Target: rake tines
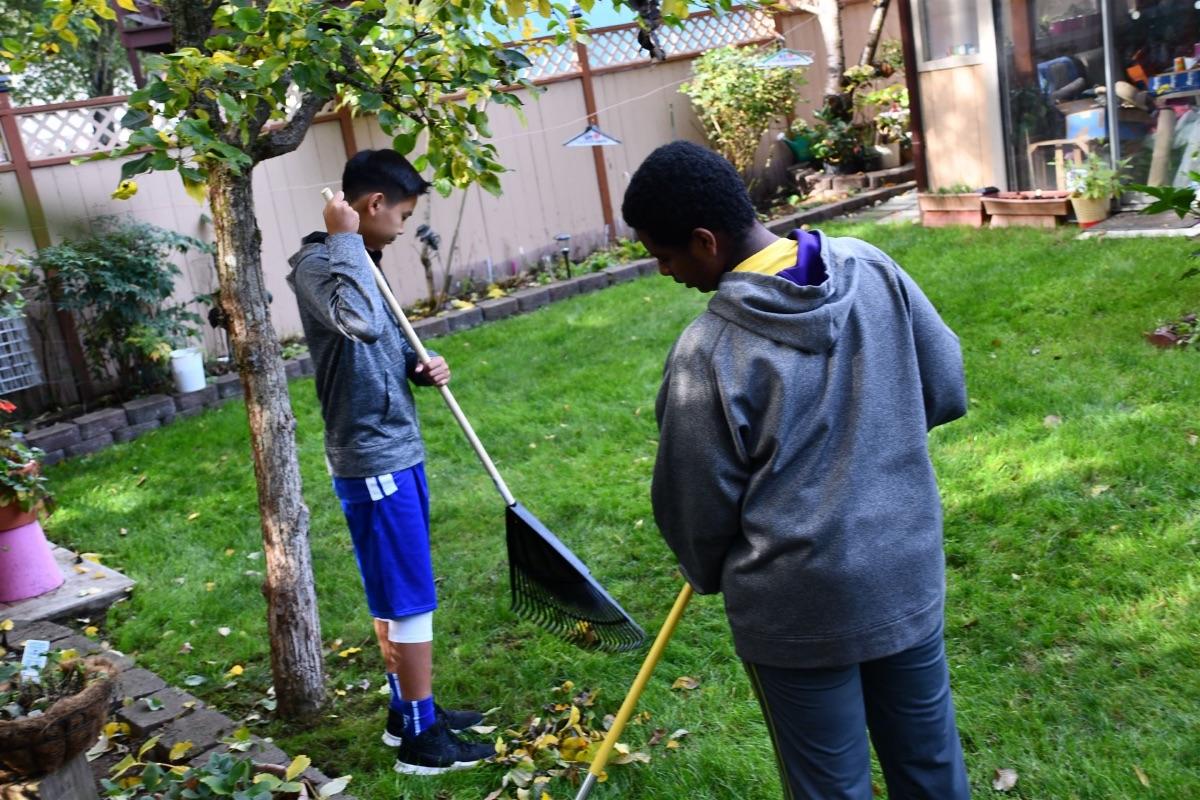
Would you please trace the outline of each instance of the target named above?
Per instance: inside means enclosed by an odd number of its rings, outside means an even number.
[[[515,502],[506,512],[507,538],[513,606],[514,611],[583,648],[611,651],[622,651],[637,648],[645,640],[645,633],[598,583],[578,558],[525,508]]]

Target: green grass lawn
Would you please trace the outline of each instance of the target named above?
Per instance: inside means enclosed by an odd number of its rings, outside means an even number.
[[[933,433],[930,442],[945,502],[948,572],[947,643],[972,789],[988,797],[995,768],[1016,768],[1020,782],[1007,796],[1030,798],[1182,798],[1200,796],[1200,467],[1197,352],[1159,352],[1140,338],[1158,320],[1197,306],[1197,284],[1177,280],[1191,245],[1168,240],[1073,241],[1067,233],[845,226],[832,229],[879,243],[915,276],[962,339],[971,398],[970,415]],[[706,300],[662,278],[648,278],[436,342],[453,367],[455,392],[516,495],[571,547],[648,631],[657,631],[681,583],[655,530],[647,493],[657,438],[652,410],[664,355],[679,332]],[[257,511],[244,411],[239,403],[48,471],[61,505],[47,526],[56,542],[94,553],[139,581],[131,600],[111,610],[102,636],[178,685],[194,673],[208,678],[195,692],[230,715],[249,715],[270,684]],[[442,606],[435,620],[435,687],[443,703],[498,710],[494,722],[514,726],[556,698],[550,689],[566,680],[600,691],[597,711],[614,713],[643,656],[584,653],[545,635],[509,612],[501,501],[435,392],[419,391],[433,498],[433,546]],[[355,774],[349,791],[361,798],[482,798],[501,784],[499,766],[427,780],[397,776],[378,736],[385,714],[381,669],[344,524],[324,471],[320,419],[310,379],[292,386],[330,684],[340,691],[321,723],[292,730],[274,723],[252,726],[291,753],[308,753],[328,774]],[[652,763],[613,767],[595,798],[769,798],[781,795],[765,728],[729,638],[719,597],[695,598],[640,705],[650,716],[630,726],[623,740],[651,754]],[[689,730],[677,750],[645,746],[656,728]],[[691,692],[670,691],[673,680],[688,674],[701,684]],[[554,781],[553,798],[573,797],[573,787]],[[235,664],[246,669],[231,688],[224,674]]]

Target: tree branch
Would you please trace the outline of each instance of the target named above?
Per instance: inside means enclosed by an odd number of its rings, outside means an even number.
[[[303,140],[318,111],[331,99],[316,92],[305,95],[298,110],[285,125],[272,131],[260,134],[252,146],[250,151],[255,163],[279,156],[295,150]]]

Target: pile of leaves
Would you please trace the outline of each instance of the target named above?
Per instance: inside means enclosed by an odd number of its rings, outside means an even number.
[[[5,660],[0,663],[0,720],[7,721],[41,716],[58,701],[79,693],[93,683],[103,679],[107,673],[94,671],[73,649],[55,650],[48,654],[46,666],[40,670],[37,680],[21,678],[21,662],[12,655],[6,655]]]
[[[571,788],[571,795],[585,776],[613,721],[612,714],[599,717],[594,707],[598,691],[579,689],[569,680],[551,690],[556,697],[543,708],[543,714],[529,717],[520,727],[506,730],[496,740],[496,762],[509,768],[500,786],[483,800],[555,800],[550,791],[552,784]],[[607,766],[650,763],[652,757],[646,752],[632,749],[625,743],[617,742]],[[666,749],[676,749],[689,731],[679,729],[668,737],[665,729],[655,729],[649,738],[645,748],[654,747],[664,740]],[[647,711],[633,717],[631,722],[644,723],[651,719]],[[479,727],[476,732],[486,734],[495,731],[490,727]],[[608,775],[601,773],[599,780],[604,781]]]

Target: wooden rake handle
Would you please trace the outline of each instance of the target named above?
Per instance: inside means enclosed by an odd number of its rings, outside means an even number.
[[[593,759],[588,774],[574,800],[586,800],[607,764],[612,750],[619,739],[684,611],[690,600],[693,592],[691,585],[685,582],[677,597],[675,602],[632,684],[620,709],[600,748]]]
[[[513,506],[516,501],[453,395],[449,387],[444,385],[438,387],[443,399],[471,445],[475,453],[488,473],[507,506]],[[377,288],[387,303],[396,321],[400,326],[406,339],[417,355],[419,362],[425,365],[429,364],[430,358],[427,352],[374,260],[364,250],[364,255],[371,267]],[[334,198],[334,192],[327,187],[321,190],[322,197],[328,202]]]

